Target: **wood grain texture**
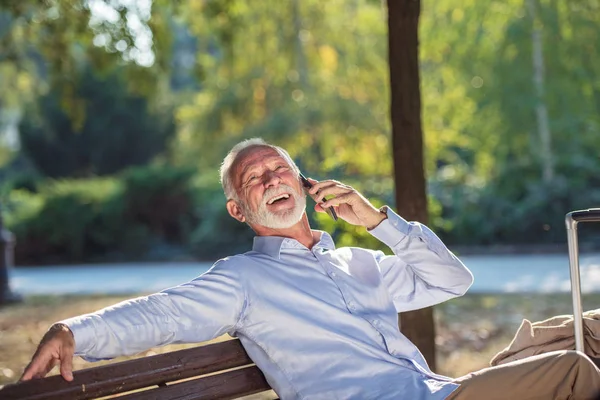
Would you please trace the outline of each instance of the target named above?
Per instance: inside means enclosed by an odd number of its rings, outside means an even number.
[[[255,366],[244,368],[202,378],[179,383],[145,392],[136,393],[120,397],[120,399],[127,400],[164,400],[168,399],[177,400],[204,400],[215,399],[224,400],[231,399],[264,391],[271,389],[261,371]]]
[[[74,381],[66,382],[60,375],[9,385],[0,390],[0,398],[4,400],[47,400],[72,399],[77,400],[90,399],[147,387],[162,385],[158,390],[167,389],[166,383],[252,364],[252,360],[248,356],[238,339],[224,342],[166,353],[74,372]],[[249,376],[256,376],[256,371],[251,375],[241,375],[250,389],[249,394],[254,393],[252,387],[264,387],[264,376],[256,377],[257,382],[251,382]],[[270,389],[267,385],[263,390]],[[227,384],[233,384],[230,379]]]

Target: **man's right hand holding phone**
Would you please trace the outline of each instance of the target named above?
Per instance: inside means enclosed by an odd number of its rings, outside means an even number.
[[[387,217],[386,213],[381,211],[374,206],[361,194],[356,190],[350,186],[334,180],[317,181],[313,179],[309,178],[307,180],[312,184],[311,188],[306,190],[316,202],[315,211],[320,212],[326,212],[327,207],[333,207],[338,216],[350,224],[363,226],[370,230],[376,227]]]

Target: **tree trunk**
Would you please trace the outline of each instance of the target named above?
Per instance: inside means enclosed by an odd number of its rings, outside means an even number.
[[[10,285],[10,277],[9,270],[13,263],[13,257],[14,235],[3,227],[2,206],[0,202],[0,306],[21,301],[21,297],[12,291]]]
[[[300,38],[300,34],[302,27],[301,15],[299,7],[299,0],[292,0],[292,7],[295,53],[295,66],[299,76],[299,88],[306,93],[307,89],[308,75],[308,71],[305,53],[304,52],[304,46]]]
[[[544,99],[544,77],[545,73],[543,53],[542,32],[542,23],[538,20],[537,11],[539,3],[534,0],[527,0],[527,4],[529,11],[532,24],[532,50],[533,72],[533,81],[535,89],[536,99],[536,104],[535,108],[539,138],[541,146],[542,176],[544,182],[548,183],[552,181],[554,174],[553,156],[552,152],[551,139],[547,109]]]
[[[389,58],[391,93],[391,108],[392,136],[397,210],[405,219],[427,223],[427,203],[423,153],[423,143],[421,121],[421,108],[418,54],[418,27],[420,8],[420,0],[388,0]],[[433,308],[428,308],[400,314],[400,327],[403,334],[417,346],[424,356],[432,370],[436,370],[435,355],[435,334],[433,318]]]

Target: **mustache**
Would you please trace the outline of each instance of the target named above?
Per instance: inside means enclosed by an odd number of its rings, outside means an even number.
[[[262,200],[265,202],[269,200],[269,199],[273,197],[284,193],[288,193],[294,197],[296,197],[299,195],[296,190],[292,187],[286,184],[280,184],[276,187],[273,187],[268,189],[264,192]]]

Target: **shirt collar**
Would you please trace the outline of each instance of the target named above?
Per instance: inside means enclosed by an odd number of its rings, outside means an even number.
[[[253,243],[253,250],[257,252],[263,253],[275,258],[280,259],[280,256],[282,249],[291,248],[299,248],[308,249],[295,239],[277,236],[255,236]],[[335,245],[333,239],[327,232],[316,230],[312,230],[313,237],[317,240],[318,239],[317,243],[312,248],[321,248],[325,250],[331,250],[335,249]]]

